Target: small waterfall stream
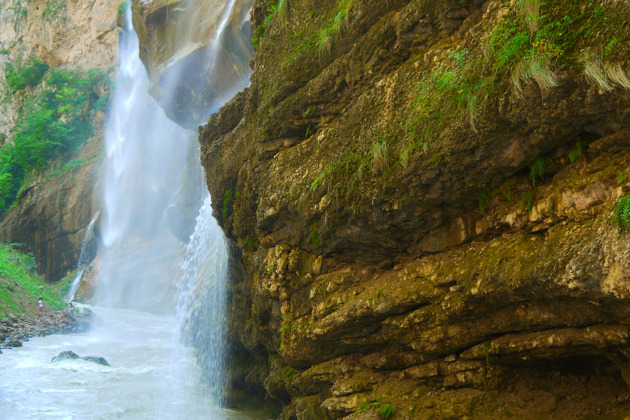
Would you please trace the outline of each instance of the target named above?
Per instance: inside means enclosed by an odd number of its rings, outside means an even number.
[[[87,226],[86,231],[80,251],[79,256],[77,263],[77,272],[71,284],[70,288],[66,297],[66,302],[72,302],[78,289],[80,285],[83,274],[85,270],[85,265],[89,262],[88,260],[87,252],[88,244],[93,240],[94,236],[94,227],[97,217],[94,217]]]

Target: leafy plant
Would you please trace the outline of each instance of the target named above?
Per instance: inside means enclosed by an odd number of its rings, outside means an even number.
[[[533,209],[533,204],[535,195],[535,191],[533,190],[522,194],[521,197],[522,210],[527,210],[530,214]]]
[[[293,323],[289,321],[284,321],[281,325],[280,331],[282,335],[290,331],[293,327]]]
[[[18,251],[20,244],[0,244],[0,276],[1,280],[0,285],[0,318],[6,317],[9,313],[20,314],[27,312],[35,313],[37,298],[43,296],[45,303],[54,310],[60,310],[65,306],[60,296],[39,276],[35,274],[37,265],[33,254]]]
[[[479,195],[477,199],[480,212],[484,215],[486,214],[485,211],[485,210],[487,203],[487,192],[485,192],[480,195]]]
[[[389,149],[387,141],[384,139],[380,139],[373,144],[370,150],[371,171],[373,175],[378,175],[383,173],[387,169],[388,165],[388,149]]]
[[[487,365],[491,364],[489,362],[490,352],[489,354],[490,347],[490,343],[489,341],[485,341],[482,345],[486,362]]]
[[[378,413],[382,415],[386,420],[390,419],[394,414],[395,412],[395,407],[390,404],[386,404],[378,408]]]
[[[544,177],[544,161],[545,163],[544,157],[539,157],[539,158],[535,160],[531,167],[530,174],[530,178],[534,187],[536,187],[536,182],[540,177],[541,181]]]
[[[583,157],[582,145],[580,141],[578,141],[575,147],[570,150],[569,155],[569,156],[571,163],[574,163],[578,160]]]
[[[118,4],[117,11],[117,15],[120,17],[124,16],[126,13],[130,5],[130,0],[126,0]]]
[[[445,155],[442,153],[435,153],[431,158],[431,163],[433,163],[435,165],[439,165],[445,161]]]
[[[616,203],[614,210],[613,223],[619,231],[630,230],[630,195],[619,198]]]
[[[229,189],[225,191],[224,195],[222,211],[223,220],[226,221],[228,217],[229,208],[233,195],[233,189]]]
[[[332,22],[328,25],[322,28],[319,33],[317,39],[317,47],[320,58],[323,58],[329,54],[332,48],[333,42],[339,38],[347,25],[350,12],[356,3],[357,0],[339,0],[337,9],[331,14]]]
[[[35,58],[30,57],[24,65],[19,60],[14,67],[14,65],[10,63],[5,64],[5,78],[12,94],[28,87],[32,87],[40,84],[44,76],[49,69],[48,65]]]

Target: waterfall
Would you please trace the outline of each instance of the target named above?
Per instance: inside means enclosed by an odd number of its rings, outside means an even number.
[[[95,301],[99,305],[143,311],[172,316],[181,326],[182,333],[173,335],[186,344],[198,348],[197,357],[216,402],[221,404],[224,386],[226,280],[227,274],[227,254],[226,239],[211,214],[210,199],[200,162],[197,134],[172,122],[149,94],[149,83],[146,72],[138,56],[138,39],[131,25],[131,13],[126,12],[126,25],[120,41],[120,59],[116,87],[106,127],[106,162],[104,185],[105,207],[102,228],[101,266]],[[170,389],[169,398],[178,400],[180,404],[187,399],[176,389]],[[172,369],[177,370],[178,354],[172,356]],[[174,71],[170,77],[180,77]]]
[[[228,257],[226,241],[220,228],[212,215],[211,200],[209,194],[205,199],[197,220],[196,227],[187,248],[182,270],[184,274],[178,286],[178,315],[181,321],[184,342],[197,348],[200,361],[207,375],[207,380],[219,405],[223,403],[223,389],[225,389],[225,381],[226,319],[226,295],[227,261]]]
[[[126,27],[120,41],[120,59],[116,88],[106,127],[106,164],[104,186],[105,215],[102,230],[103,246],[102,255],[103,263],[98,279],[97,302],[101,304],[160,313],[173,313],[177,280],[181,277],[180,265],[186,248],[171,231],[168,210],[181,189],[191,152],[197,146],[194,132],[184,129],[167,118],[160,107],[148,93],[148,78],[138,55],[138,39],[131,25],[130,11],[126,15]]]
[[[71,286],[68,293],[66,297],[67,302],[72,302],[79,287],[85,268],[86,263],[88,263],[87,259],[87,255],[88,245],[93,239],[94,235],[94,226],[98,216],[95,216],[90,222],[87,227],[81,247],[77,264],[77,273],[72,281]]]

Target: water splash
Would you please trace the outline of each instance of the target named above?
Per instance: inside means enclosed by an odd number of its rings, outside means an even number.
[[[226,240],[216,221],[212,216],[211,200],[209,194],[205,199],[197,220],[196,228],[187,247],[185,260],[182,265],[183,276],[178,286],[178,315],[181,321],[183,342],[198,349],[198,361],[206,373],[206,381],[212,390],[217,404],[223,405],[223,392],[225,386],[226,325],[226,312],[227,298],[226,283],[228,267],[228,256]]]

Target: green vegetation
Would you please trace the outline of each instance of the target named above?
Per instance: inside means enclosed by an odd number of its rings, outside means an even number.
[[[17,315],[25,313],[35,314],[37,310],[37,301],[39,297],[43,297],[46,304],[54,310],[62,310],[65,305],[57,292],[50,286],[44,282],[42,278],[35,273],[36,263],[33,254],[25,254],[17,250],[20,244],[0,244],[0,318],[4,318],[10,313]]]
[[[489,359],[490,355],[489,351],[491,346],[489,341],[485,341],[482,345],[486,363],[488,365],[490,364]]]
[[[485,211],[486,206],[488,197],[487,196],[487,192],[485,192],[480,195],[479,195],[477,199],[480,212],[484,215],[486,214]]]
[[[388,403],[382,403],[382,397],[373,402],[364,402],[358,407],[356,411],[357,413],[366,412],[373,409],[376,409],[380,416],[386,420],[390,419],[395,413],[395,408],[392,404]]]
[[[614,210],[613,223],[619,231],[623,231],[630,230],[630,195],[619,198],[616,203]]]
[[[36,59],[31,57],[23,65],[21,61],[16,62],[16,66],[8,62],[5,66],[5,77],[11,93],[15,93],[28,87],[33,87],[40,84],[45,74],[50,69],[48,65]]]
[[[269,3],[269,13],[265,17],[262,24],[258,25],[254,31],[254,35],[251,41],[253,46],[256,47],[259,45],[261,39],[264,35],[269,27],[275,16],[277,15],[281,23],[284,23],[286,20],[288,12],[288,0],[271,0]]]
[[[118,4],[117,11],[118,18],[119,17],[121,17],[125,15],[130,5],[130,0],[126,0]]]
[[[51,21],[58,17],[62,10],[64,10],[66,6],[65,0],[49,0],[47,3],[42,15],[45,20]]]
[[[349,15],[357,0],[340,0],[337,7],[333,12],[331,16],[332,20],[330,24],[322,28],[319,33],[317,39],[317,47],[320,58],[322,58],[330,54],[333,42],[339,39],[343,30],[347,27]]]
[[[394,414],[395,413],[395,409],[394,405],[386,404],[378,408],[378,413],[382,415],[383,418],[387,420],[391,418]]]
[[[232,199],[233,195],[233,190],[229,189],[224,193],[223,205],[222,210],[223,221],[227,220],[228,216],[230,203]]]
[[[578,141],[575,147],[570,150],[569,155],[569,156],[571,163],[575,163],[578,160],[583,157],[583,154],[582,145],[580,141]]]
[[[544,157],[538,157],[534,162],[531,167],[530,172],[530,178],[534,187],[536,187],[536,182],[540,177],[541,181],[544,177],[544,164],[545,160]]]
[[[627,43],[622,43],[630,38],[630,33],[625,28],[629,23],[627,13],[623,13],[621,4],[609,5],[597,0],[581,2],[540,2],[532,0],[518,0],[518,10],[505,16],[475,47],[481,54],[462,47],[450,52],[447,58],[428,72],[415,86],[416,92],[411,119],[407,123],[406,131],[408,144],[401,146],[400,160],[404,168],[411,153],[418,148],[426,152],[427,145],[435,141],[446,126],[468,123],[472,129],[476,131],[476,120],[493,97],[500,96],[512,87],[520,94],[524,83],[533,82],[543,91],[558,85],[555,68],[582,65],[587,79],[608,90],[618,87],[630,89],[630,78],[618,63],[604,62],[604,58],[611,60],[624,57],[629,53]],[[585,52],[597,50],[596,45],[601,45],[601,53]]]
[[[533,209],[533,205],[535,196],[535,190],[531,190],[533,191],[526,192],[521,195],[521,199],[522,209],[523,211],[527,210],[530,214]]]
[[[388,167],[388,150],[389,150],[387,141],[384,139],[380,139],[373,144],[369,152],[371,171],[373,175],[379,175],[385,172]]]
[[[92,121],[94,112],[104,109],[108,100],[108,93],[111,88],[109,79],[105,72],[96,69],[83,73],[75,71],[57,69],[48,71],[48,67],[35,60],[29,60],[29,65],[7,72],[7,82],[16,90],[42,83],[42,89],[27,95],[20,109],[16,124],[11,131],[13,142],[0,148],[0,215],[9,209],[15,202],[24,184],[26,177],[47,167],[53,160],[66,158],[94,134]],[[70,170],[81,162],[76,161],[65,169]]]
[[[284,334],[289,332],[293,327],[293,323],[289,321],[284,321],[281,325],[280,330],[281,334]]]

